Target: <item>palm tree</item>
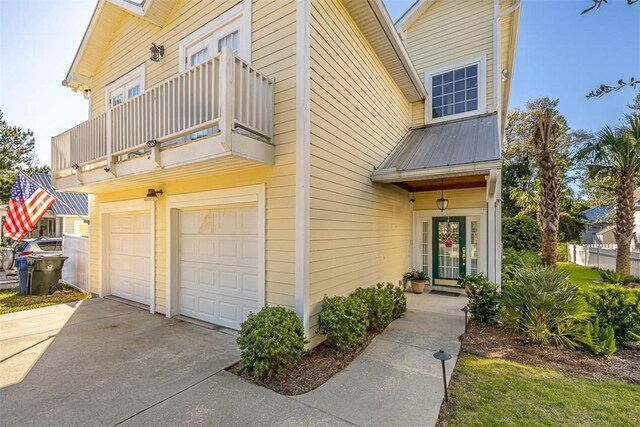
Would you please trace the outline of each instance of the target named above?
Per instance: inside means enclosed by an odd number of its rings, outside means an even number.
[[[635,206],[634,193],[636,186],[636,181],[640,176],[640,116],[630,116],[627,126],[613,129],[607,126],[599,132],[596,139],[590,142],[581,150],[577,154],[578,159],[588,160],[587,170],[592,178],[612,178],[616,184],[617,199],[616,206],[616,227],[614,233],[617,245],[616,271],[626,275],[630,275],[630,247],[634,226],[634,210]]]

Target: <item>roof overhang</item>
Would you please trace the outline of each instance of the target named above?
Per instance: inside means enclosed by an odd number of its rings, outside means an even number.
[[[61,84],[75,91],[85,91],[91,89],[92,77],[102,58],[103,52],[108,48],[114,33],[120,24],[124,14],[130,14],[159,27],[163,26],[177,0],[146,0],[140,3],[124,0],[99,0],[68,72]]]
[[[374,171],[371,177],[372,181],[382,183],[397,183],[433,179],[445,178],[455,176],[480,175],[490,175],[492,170],[496,170],[501,168],[501,160],[447,166],[400,171],[395,168],[383,169],[378,169]]]
[[[426,98],[426,90],[390,18],[386,9],[381,0],[342,0],[345,7],[369,43],[409,102],[419,101]]]
[[[434,4],[436,0],[418,0],[396,21],[395,26],[398,32],[404,31],[414,23],[430,6]]]

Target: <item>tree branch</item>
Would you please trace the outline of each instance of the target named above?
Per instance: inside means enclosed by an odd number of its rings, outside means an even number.
[[[635,89],[640,83],[640,81],[634,79],[634,77],[631,77],[628,83],[621,79],[617,81],[617,86],[611,86],[602,84],[596,89],[589,92],[586,96],[588,98],[601,97],[606,94],[612,92],[617,91],[627,86]]]

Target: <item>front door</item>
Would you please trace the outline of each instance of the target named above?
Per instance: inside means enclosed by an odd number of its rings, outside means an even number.
[[[466,233],[466,217],[438,217],[433,219],[433,284],[440,285],[456,286],[460,277],[466,273],[466,243],[465,239]]]

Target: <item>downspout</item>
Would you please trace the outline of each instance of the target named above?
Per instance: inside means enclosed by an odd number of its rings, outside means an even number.
[[[413,220],[414,203],[415,201],[413,192],[410,192],[409,195],[410,196],[409,203],[409,234],[410,232],[409,241],[409,260],[408,271],[414,271],[413,265],[414,257],[413,259],[414,253],[414,218]]]

